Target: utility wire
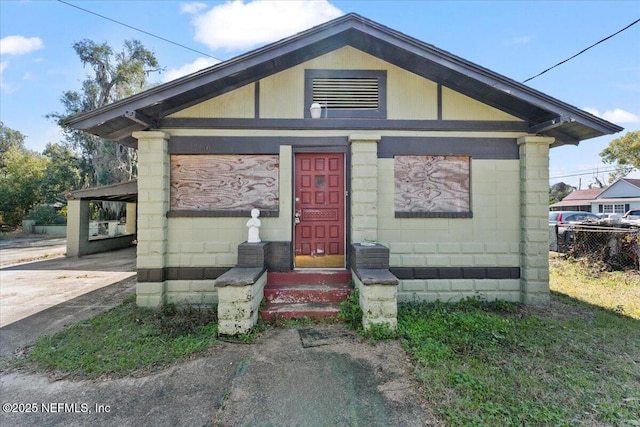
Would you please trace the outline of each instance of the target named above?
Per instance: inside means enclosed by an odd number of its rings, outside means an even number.
[[[590,175],[596,175],[601,173],[605,173],[614,172],[617,170],[614,168],[610,169],[606,169],[596,170],[595,169],[588,172],[578,173],[569,174],[565,175],[553,176],[549,177],[549,179],[555,179],[569,177],[581,176]]]
[[[546,69],[538,74],[523,81],[525,83],[559,66],[580,55],[599,44],[605,41],[626,30],[639,22],[640,22],[640,19],[638,19],[633,22],[620,30],[604,38],[597,42],[582,50],[576,54]]]
[[[197,50],[173,41],[132,26],[122,22],[105,16],[78,6],[67,2],[63,0],[56,0],[61,3],[75,8],[85,12],[99,17],[134,30],[164,41],[205,56],[209,57],[218,61],[222,62],[223,61],[211,55]]]

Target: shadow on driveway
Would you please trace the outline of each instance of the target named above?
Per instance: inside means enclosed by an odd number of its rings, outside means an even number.
[[[106,286],[131,278],[135,278],[136,264],[136,247],[116,251],[94,254],[79,258],[71,258],[61,257],[0,268],[0,327],[4,327],[12,323]]]

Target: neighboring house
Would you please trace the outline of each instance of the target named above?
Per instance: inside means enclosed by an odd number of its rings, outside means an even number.
[[[617,214],[621,216],[631,209],[640,208],[640,179],[621,178],[606,188],[580,190],[576,190],[569,194],[560,202],[550,205],[550,210],[555,211],[582,211],[591,212],[597,214]]]
[[[289,271],[300,267],[354,269],[354,248],[365,248],[373,241],[388,247],[390,255],[381,255],[380,265],[395,275],[398,300],[454,300],[473,295],[541,305],[549,300],[548,267],[548,164],[549,148],[617,132],[622,128],[492,71],[355,14],[349,14],[293,36],[69,120],[68,125],[138,149],[138,305],[148,306],[183,300],[207,304],[219,299],[214,279],[238,264],[238,246],[247,239],[247,223],[252,207],[261,209],[260,237],[268,246],[266,265],[270,271]]]
[[[622,215],[631,209],[640,208],[640,179],[633,179],[623,178],[616,181],[599,194],[591,204],[591,212],[596,213],[601,213],[605,214],[612,213]]]
[[[552,211],[573,211],[592,212],[591,203],[598,195],[605,190],[602,188],[592,188],[594,189],[575,190],[570,193],[559,202],[550,205],[549,210]]]

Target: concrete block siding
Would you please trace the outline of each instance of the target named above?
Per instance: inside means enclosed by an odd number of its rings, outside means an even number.
[[[393,208],[394,186],[393,159],[378,159],[379,178],[378,225],[378,242],[390,248],[390,266],[395,267],[518,267],[520,263],[520,166],[518,160],[472,160],[470,185],[472,218],[395,218]],[[490,300],[498,298],[510,301],[520,301],[520,279],[417,279],[413,280],[401,280],[398,289],[398,301],[436,301],[456,301],[468,296],[482,296]]]
[[[416,280],[400,280],[398,288],[398,302],[412,302],[423,301],[432,302],[439,300],[445,302],[455,302],[468,297],[479,297],[489,301],[497,299],[513,302],[521,302],[520,283],[520,279],[470,279],[434,280],[418,279]]]

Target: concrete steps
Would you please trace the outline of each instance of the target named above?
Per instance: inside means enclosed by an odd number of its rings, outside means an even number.
[[[348,297],[353,287],[349,283],[351,276],[350,271],[343,270],[329,271],[274,273],[268,273],[267,284],[264,289],[264,295],[266,302],[261,312],[261,318],[268,321],[276,319],[298,319],[307,317],[318,320],[337,315],[340,310],[340,303]]]

